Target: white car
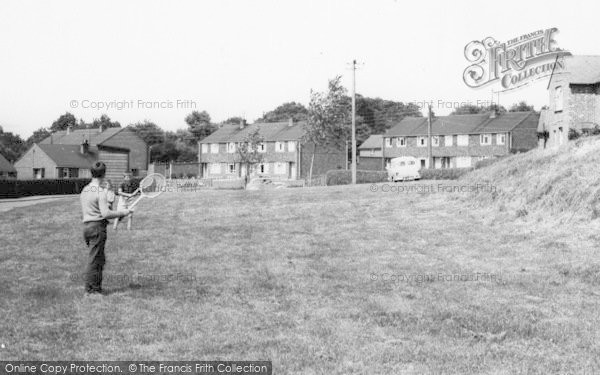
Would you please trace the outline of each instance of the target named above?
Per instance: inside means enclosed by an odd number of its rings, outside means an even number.
[[[274,189],[285,188],[286,184],[283,182],[274,180],[268,177],[260,176],[251,179],[245,188],[248,190],[257,190]]]
[[[420,168],[417,159],[413,157],[409,156],[392,158],[386,169],[388,173],[388,179],[393,182],[399,181],[414,180],[419,180],[421,177],[419,172]]]

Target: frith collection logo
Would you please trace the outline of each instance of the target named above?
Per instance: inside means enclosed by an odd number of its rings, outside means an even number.
[[[564,69],[564,56],[571,55],[568,51],[558,48],[554,36],[558,31],[557,27],[544,30],[539,30],[521,36],[502,43],[491,37],[486,38],[480,41],[473,41],[466,45],[464,52],[465,57],[471,64],[465,70],[463,74],[464,81],[469,87],[476,88],[499,82],[504,90],[511,90],[525,85],[535,80],[549,76],[552,72]]]

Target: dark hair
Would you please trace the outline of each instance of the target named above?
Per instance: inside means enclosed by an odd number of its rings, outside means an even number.
[[[91,169],[91,176],[94,178],[101,178],[105,176],[106,169],[106,165],[102,162],[98,161],[99,162],[94,163]]]

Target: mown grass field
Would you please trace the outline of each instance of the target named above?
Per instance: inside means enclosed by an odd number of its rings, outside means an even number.
[[[484,208],[470,208],[462,193],[410,194],[383,193],[381,183],[373,193],[368,185],[262,191],[208,191],[200,193],[167,193],[138,205],[132,233],[109,230],[104,284],[110,295],[84,298],[82,282],[78,279],[85,257],[77,197],[12,210],[1,214],[0,291],[0,359],[141,360],[272,360],[275,374],[546,373],[600,372],[600,281],[598,220],[571,223],[561,226],[527,218],[501,217]],[[445,280],[455,274],[480,280]]]

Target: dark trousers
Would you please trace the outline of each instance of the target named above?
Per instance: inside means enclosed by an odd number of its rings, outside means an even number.
[[[103,221],[90,222],[84,223],[83,231],[85,242],[88,247],[88,256],[85,274],[85,289],[87,293],[101,292],[102,277],[102,273],[105,262],[105,245],[107,238],[107,231],[106,227],[108,222],[105,220]]]

